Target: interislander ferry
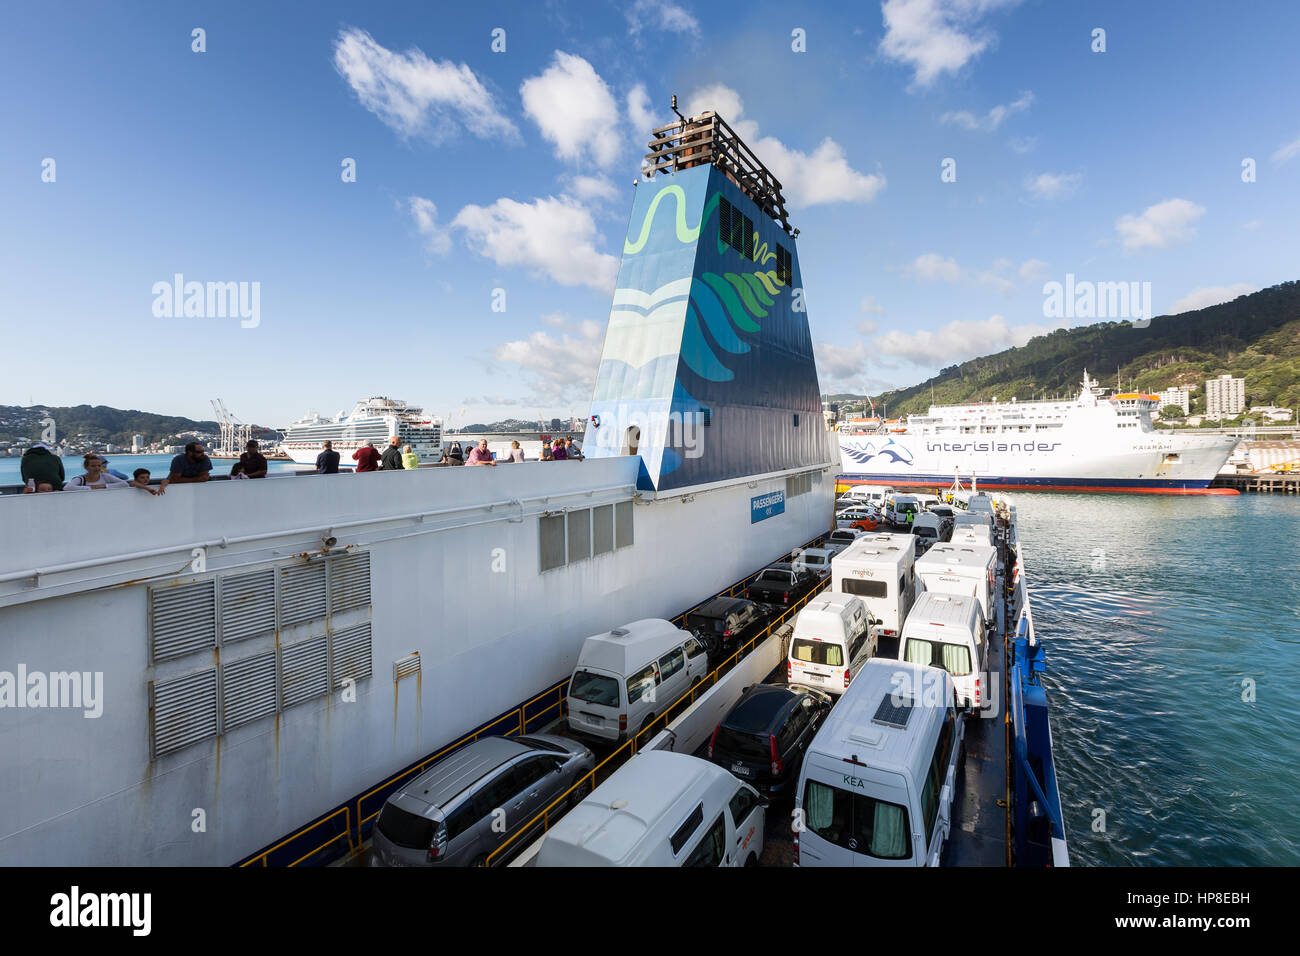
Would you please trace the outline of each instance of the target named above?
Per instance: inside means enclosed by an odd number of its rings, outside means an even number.
[[[981,487],[999,489],[1186,494],[1237,494],[1234,490],[1209,487],[1230,454],[1238,439],[1228,436],[1187,434],[1154,428],[1151,415],[1159,406],[1158,395],[1138,393],[1105,394],[1085,370],[1080,393],[1071,401],[996,402],[931,407],[928,414],[873,430],[840,426],[839,445],[845,482],[933,488],[951,483],[955,475],[976,476]]]
[[[0,549],[0,865],[289,865],[360,855],[389,796],[437,758],[485,734],[512,736],[561,727],[564,692],[586,638],[648,617],[674,620],[717,594],[734,595],[769,564],[790,559],[830,533],[839,460],[824,421],[796,249],[779,183],[717,114],[703,113],[657,129],[636,191],[580,461],[330,475],[288,474],[259,481],[173,485],[162,498],[132,493],[18,495],[0,497],[0,539],[20,546]],[[949,863],[1067,863],[1040,672],[1042,649],[1033,633],[1011,512],[999,516],[1002,656],[991,667],[1012,719],[979,720],[989,753],[956,782]],[[748,671],[715,672],[690,691],[686,714],[660,713],[625,748],[684,746],[689,734],[669,720],[702,720]],[[799,609],[780,608],[744,661],[762,679],[783,668],[780,627]],[[938,457],[934,472],[951,474],[952,460]]]

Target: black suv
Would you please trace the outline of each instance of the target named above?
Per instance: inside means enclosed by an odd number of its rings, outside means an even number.
[[[761,630],[770,614],[766,609],[750,600],[721,596],[711,600],[687,615],[685,628],[694,632],[703,644],[711,657],[726,656]]]
[[[816,587],[822,579],[814,570],[801,566],[797,568],[786,561],[770,566],[758,574],[747,590],[747,595],[750,600],[773,605],[788,606],[793,604]]]
[[[791,795],[797,782],[804,753],[831,707],[832,699],[826,694],[810,688],[759,684],[748,688],[730,712],[715,729],[707,749],[708,759],[728,770],[764,794],[773,798]]]

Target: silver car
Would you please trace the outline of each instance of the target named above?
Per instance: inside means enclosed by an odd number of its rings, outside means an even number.
[[[547,734],[513,737],[489,737],[480,739],[437,761],[425,772],[390,795],[373,828],[371,866],[470,866],[484,863],[489,854],[595,767],[592,751],[574,740]],[[591,788],[589,783],[571,795],[569,803],[576,806]]]

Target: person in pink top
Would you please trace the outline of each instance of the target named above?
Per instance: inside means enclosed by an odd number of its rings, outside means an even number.
[[[553,444],[552,455],[553,460],[559,461],[562,460],[567,460],[567,454],[564,443],[561,439],[556,439]]]
[[[493,459],[491,453],[488,449],[488,444],[486,439],[481,439],[477,446],[472,450],[466,462],[466,465],[486,465],[495,466],[496,463]]]

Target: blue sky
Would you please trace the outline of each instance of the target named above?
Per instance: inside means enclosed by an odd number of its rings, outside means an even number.
[[[1300,218],[1300,78],[1294,54],[1300,11],[1294,4],[1161,3],[1075,3],[1028,0],[895,0],[858,5],[661,3],[405,4],[67,4],[10,8],[0,35],[0,212],[0,320],[3,324],[0,404],[104,404],[206,418],[217,395],[242,419],[280,426],[310,409],[330,413],[372,393],[398,396],[459,422],[585,413],[647,128],[670,118],[668,97],[723,113],[786,184],[823,390],[880,390],[921,380],[943,365],[1004,348],[1069,321],[1044,316],[1045,281],[1150,282],[1155,315],[1200,306],[1300,276],[1294,225]],[[156,316],[154,286],[179,272],[189,281],[259,282],[259,324],[245,329],[238,318]],[[356,182],[341,181],[343,159],[356,160]],[[955,160],[956,181],[941,182],[941,162]],[[205,30],[206,52],[193,52],[192,29]],[[1105,52],[1093,52],[1093,29],[1105,29]],[[505,312],[492,311],[494,289],[505,290]],[[1242,182],[1244,159],[1254,159],[1255,182]],[[505,52],[492,52],[495,29],[504,30]],[[54,160],[54,182],[41,181],[46,158]]]

